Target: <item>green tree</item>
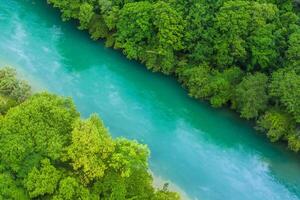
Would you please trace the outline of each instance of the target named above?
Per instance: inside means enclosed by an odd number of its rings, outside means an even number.
[[[5,173],[0,173],[0,200],[5,200],[9,199],[14,200],[19,200],[28,199],[28,196],[26,195],[26,191],[15,181],[13,177],[10,173],[4,172]]]
[[[102,122],[94,115],[89,119],[85,121],[77,120],[74,126],[71,137],[72,137],[71,145],[66,148],[66,154],[63,159],[65,161],[69,161],[75,171],[79,171],[79,172],[82,177],[84,182],[87,183],[96,179],[103,177],[107,168],[108,168],[106,160],[109,158],[114,151],[114,144]]]
[[[211,104],[215,107],[219,107],[225,104],[230,101],[233,97],[235,85],[239,83],[243,75],[243,73],[239,68],[235,67],[229,69],[225,69],[222,73],[216,70],[212,70],[208,65],[202,65],[198,67],[194,67],[187,69],[182,70],[184,71],[179,71],[179,75],[182,80],[184,84],[189,90],[189,95],[198,98],[204,98],[209,99]]]
[[[1,132],[0,143],[2,147],[0,150],[0,158],[3,163],[12,170],[23,174],[33,166],[39,163],[42,157],[46,156],[54,160],[58,159],[61,155],[61,149],[70,141],[69,137],[72,129],[72,125],[74,121],[79,115],[74,106],[71,100],[45,93],[41,93],[33,96],[23,103],[15,108],[9,110],[1,122],[0,131]]]
[[[63,179],[61,179],[61,180],[58,187],[59,187],[56,191],[55,195],[53,196],[53,200],[67,200],[80,199],[84,200],[99,199],[97,196],[90,193],[89,189],[88,189],[81,184],[76,178],[72,177],[67,177]]]
[[[6,96],[1,96],[0,94],[0,114],[4,114],[12,107],[16,106],[18,104],[16,100],[15,102],[15,100],[11,98]]]
[[[17,79],[17,75],[16,72],[17,71],[12,68],[8,67],[3,67],[5,68],[0,69],[0,95],[3,96],[8,97],[18,102],[21,102],[27,99],[31,94],[31,88],[25,81],[21,81]]]
[[[222,72],[215,71],[211,81],[210,81],[209,85],[213,92],[212,96],[210,98],[210,103],[215,107],[220,107],[225,104],[229,102],[233,97],[234,91],[236,86],[241,80],[243,76],[243,73],[240,69],[236,67],[231,67],[233,68],[226,69]]]
[[[296,70],[279,70],[275,72],[274,72],[272,76],[272,80],[270,86],[270,94],[277,99],[278,99],[281,104],[286,107],[286,110],[294,116],[295,119],[299,124],[300,120],[300,75],[299,75],[294,71]]]
[[[275,59],[279,58],[276,42],[276,36],[275,31],[277,27],[277,23],[279,15],[277,6],[273,4],[261,3],[253,1],[226,1],[217,13],[215,20],[215,24],[214,28],[217,32],[214,41],[214,53],[215,51],[214,60],[218,67],[229,67],[233,65],[240,64],[246,66],[248,70],[252,70],[257,67],[260,69],[265,69],[272,66],[276,63]]]
[[[293,68],[295,68],[299,71],[296,72],[300,73],[300,52],[300,31],[299,31],[290,35],[288,43],[289,43],[289,47],[287,51],[287,63]]]
[[[189,90],[189,95],[194,97],[197,98],[205,98],[209,97],[212,93],[212,91],[209,85],[211,77],[212,69],[206,64],[204,64],[197,67],[185,68],[180,71],[179,72],[179,78],[183,83]]]
[[[290,133],[287,137],[288,143],[288,147],[295,152],[299,152],[300,148],[300,135],[299,130],[294,131],[296,132]]]
[[[287,114],[279,110],[269,110],[271,111],[267,111],[258,121],[258,124],[261,130],[266,131],[268,136],[271,140],[273,142],[277,141],[283,138],[285,138],[295,130],[295,123],[293,119]]]
[[[53,194],[55,191],[57,187],[59,181],[62,175],[63,174],[52,165],[51,164],[49,159],[43,159],[45,160],[41,160],[41,166],[39,170],[35,167],[29,172],[28,176],[25,180],[25,186],[29,193],[29,197],[33,198],[41,196],[45,196],[48,194]]]
[[[240,112],[242,117],[247,118],[245,119],[255,118],[267,108],[268,102],[267,88],[268,78],[267,76],[261,73],[256,73],[254,74],[249,74],[245,76],[242,80],[240,84],[238,84],[236,88],[234,101],[233,106],[237,108]]]
[[[151,69],[155,71],[161,71],[167,74],[175,70],[173,68],[176,63],[176,51],[182,50],[183,46],[182,40],[183,38],[184,22],[183,18],[166,2],[159,1],[155,3],[151,3],[146,1],[140,1],[142,2],[127,3],[120,12],[120,16],[117,25],[117,32],[116,47],[123,48],[126,55],[132,59],[139,59],[143,62]]]
[[[86,2],[81,5],[80,4],[79,18],[78,16],[80,24],[79,28],[82,29],[87,29],[89,26],[91,20],[94,14],[93,10],[93,6],[90,4]]]

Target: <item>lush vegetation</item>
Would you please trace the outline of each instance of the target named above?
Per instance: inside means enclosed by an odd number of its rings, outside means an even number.
[[[271,141],[285,140],[292,151],[300,151],[300,32],[298,7],[297,2],[292,0],[222,0],[217,1],[205,0],[48,0],[50,4],[60,9],[64,20],[75,19],[79,21],[79,29],[87,30],[93,39],[105,38],[107,46],[121,49],[128,58],[139,60],[152,70],[175,75],[182,84],[188,89],[191,96],[196,98],[209,100],[214,107],[228,106],[240,113],[241,117],[257,121],[257,129],[266,132]]]
[[[27,83],[17,80],[15,71],[10,68],[2,68],[0,72],[0,91],[1,99],[0,106],[1,110],[0,119],[0,200],[15,199],[15,200],[38,199],[71,200],[75,199],[116,200],[134,199],[143,200],[180,200],[177,193],[169,192],[166,185],[160,190],[153,189],[152,178],[148,171],[147,161],[149,152],[146,146],[122,138],[113,139],[98,116],[94,115],[85,120],[81,119],[71,99],[62,97],[47,93],[42,93],[31,95],[31,90]]]

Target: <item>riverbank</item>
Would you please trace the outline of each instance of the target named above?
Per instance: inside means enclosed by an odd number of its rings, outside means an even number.
[[[0,136],[1,167],[0,172],[0,198],[5,199],[59,199],[96,199],[103,198],[108,199],[113,196],[117,199],[127,199],[180,200],[180,194],[169,191],[167,186],[160,188],[154,188],[151,175],[148,169],[148,163],[149,151],[148,147],[135,141],[122,138],[113,139],[99,116],[94,114],[86,119],[82,119],[71,98],[63,97],[45,92],[33,94],[30,86],[26,81],[18,79],[15,69],[3,66],[0,70],[0,115],[1,119]]]
[[[170,75],[176,75],[177,79],[188,89],[189,95],[197,99],[208,100],[213,107],[227,106],[237,111],[241,117],[256,122],[256,129],[265,133],[272,142],[283,141],[287,143],[288,148],[296,152],[300,149],[299,127],[300,117],[299,109],[300,93],[300,71],[297,67],[298,57],[294,55],[298,47],[298,43],[292,42],[298,38],[299,20],[292,1],[271,3],[266,4],[248,1],[214,3],[209,1],[204,1],[199,3],[165,2],[150,2],[146,1],[126,3],[82,2],[78,4],[71,1],[62,2],[55,0],[48,0],[53,6],[60,9],[63,20],[76,19],[80,30],[87,30],[93,40],[105,37],[107,46],[119,49],[130,59],[138,60],[146,65],[148,69]],[[239,31],[242,26],[236,25],[240,23],[250,27]],[[266,11],[267,15],[255,15],[259,13],[264,13],[260,10]],[[285,15],[291,16],[286,20]],[[257,17],[247,17],[252,15]]]
[[[168,180],[163,179],[162,177],[156,176],[155,175],[153,172],[150,172],[153,178],[153,183],[154,187],[158,189],[163,188],[166,183],[168,184],[168,187],[170,191],[176,192],[180,194],[181,200],[202,200],[199,198],[195,198],[193,199],[189,197],[188,196],[185,192],[185,191],[175,184],[171,182]]]
[[[187,193],[191,199],[212,200],[228,199],[235,200],[272,200],[296,200],[300,198],[299,156],[287,151],[284,146],[270,143],[265,137],[252,129],[248,122],[239,118],[234,114],[226,109],[213,109],[206,103],[189,98],[184,90],[180,88],[174,78],[152,73],[136,62],[130,61],[118,52],[105,47],[103,43],[90,40],[85,32],[76,30],[73,23],[62,23],[58,12],[49,8],[44,1],[37,1],[34,5],[28,1],[12,0],[0,5],[0,27],[2,31],[0,38],[0,57],[4,58],[19,70],[25,72],[24,76],[33,82],[38,87],[56,94],[73,97],[77,108],[84,118],[95,112],[100,115],[114,137],[124,137],[137,140],[141,143],[147,144],[151,152],[149,163],[149,168],[158,176],[175,184]]]

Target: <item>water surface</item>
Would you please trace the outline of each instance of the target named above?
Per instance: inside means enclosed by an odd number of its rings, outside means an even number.
[[[300,160],[298,156],[286,150],[284,146],[269,143],[264,136],[254,131],[251,124],[239,119],[235,114],[225,109],[212,109],[208,104],[191,99],[173,78],[168,77],[147,71],[144,66],[132,61],[127,60],[120,52],[105,48],[103,43],[91,41],[86,33],[78,31],[73,23],[61,23],[58,12],[46,5],[45,1],[7,0],[0,0],[0,65],[13,65],[38,90],[48,90],[59,94],[73,97],[78,108],[84,118],[95,112],[100,115],[115,137],[122,136],[139,141],[148,145],[151,151],[150,168],[158,179],[167,180],[185,192],[190,199],[213,200],[286,200],[300,199]]]

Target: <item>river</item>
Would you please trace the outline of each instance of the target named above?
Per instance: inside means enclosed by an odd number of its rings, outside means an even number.
[[[21,76],[30,81],[36,91],[47,90],[59,94],[73,97],[76,104],[83,117],[87,117],[92,113],[98,113],[109,128],[114,137],[121,136],[139,141],[148,145],[151,151],[150,162],[150,167],[156,178],[156,183],[160,180],[171,182],[172,187],[182,192],[187,200],[289,200],[300,199],[300,160],[299,156],[287,150],[284,145],[270,143],[264,136],[253,129],[251,124],[243,120],[239,119],[237,115],[227,109],[213,109],[207,103],[194,100],[188,97],[187,93],[173,78],[147,71],[144,66],[136,62],[127,60],[120,52],[106,48],[103,42],[90,40],[86,33],[76,29],[74,23],[62,23],[58,12],[47,5],[45,0],[0,0],[0,66],[9,65],[16,67]]]

